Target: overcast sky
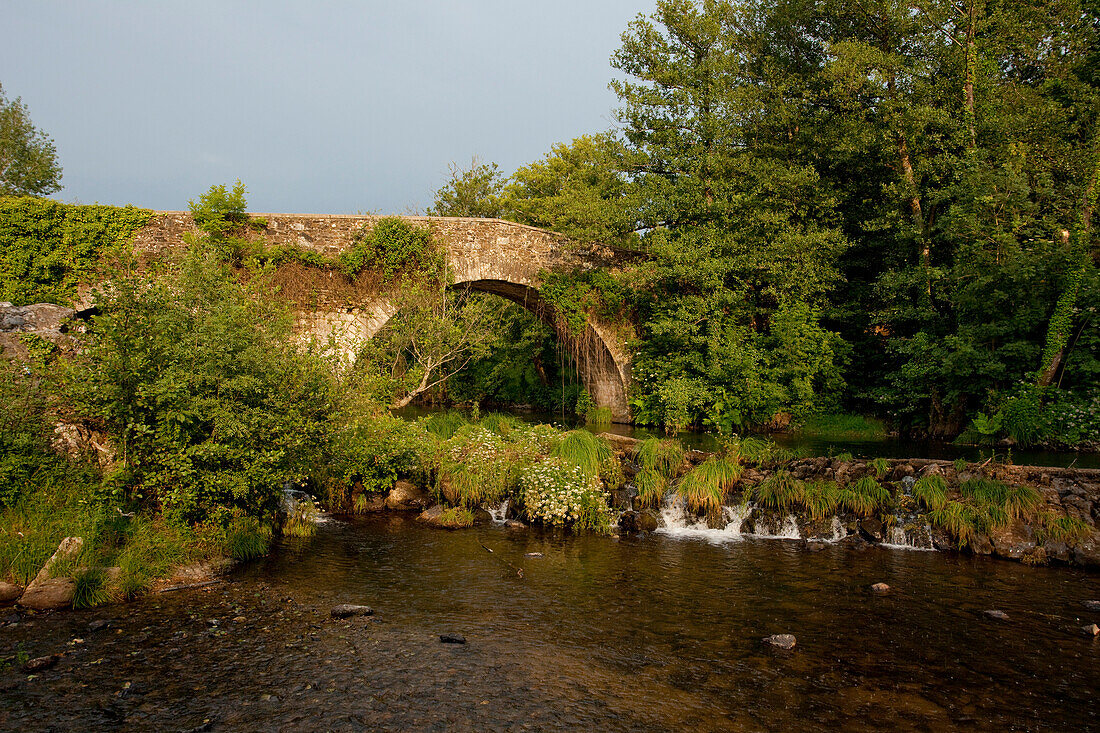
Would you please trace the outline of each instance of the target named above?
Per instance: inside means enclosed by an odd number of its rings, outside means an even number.
[[[616,99],[606,87],[613,74],[608,61],[630,19],[653,8],[652,0],[369,0],[358,2],[110,2],[25,0],[5,3],[0,26],[0,82],[9,98],[21,96],[35,124],[55,139],[64,174],[59,200],[86,203],[134,204],[155,209],[181,209],[212,184],[243,180],[252,211],[299,213],[405,213],[431,205],[435,190],[447,180],[449,163],[468,165],[472,156],[499,163],[505,174],[544,155],[554,143],[610,128]]]

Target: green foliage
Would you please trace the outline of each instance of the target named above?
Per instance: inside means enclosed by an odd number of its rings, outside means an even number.
[[[881,420],[856,415],[842,414],[815,414],[801,418],[795,428],[794,432],[824,440],[875,440],[885,437],[886,432]]]
[[[305,499],[294,502],[283,523],[282,530],[284,535],[292,537],[309,537],[314,535],[316,531],[316,521],[319,515],[318,507],[310,500]]]
[[[555,441],[549,440],[544,429],[516,424],[504,435],[493,432],[480,425],[470,425],[460,429],[441,445],[437,485],[440,495],[452,504],[471,508],[484,504],[498,502],[519,492],[520,476],[526,469],[542,460],[550,451]]]
[[[473,512],[466,508],[458,507],[447,507],[441,514],[438,521],[441,526],[452,529],[467,528],[474,525],[474,516]]]
[[[962,483],[960,487],[960,495],[972,500],[979,507],[993,507],[1003,512],[1011,519],[1030,518],[1041,503],[1041,496],[1034,488],[1023,486],[1010,486],[998,481],[982,478],[973,478]]]
[[[125,245],[136,231],[143,227],[153,215],[151,211],[129,207],[67,205],[54,201],[29,197],[0,197],[0,300],[20,305],[42,302],[50,302],[67,305],[75,293],[77,285],[94,281],[100,276],[102,258],[110,252]]]
[[[353,277],[365,269],[380,272],[385,281],[393,280],[400,272],[405,274],[416,271],[426,276],[441,278],[444,264],[443,254],[434,241],[431,232],[426,228],[412,224],[395,217],[386,217],[375,222],[372,228],[360,232],[351,249],[342,252],[337,260],[340,268],[348,277]]]
[[[610,444],[604,439],[596,436],[586,430],[573,430],[564,434],[560,442],[550,454],[561,459],[570,464],[579,467],[584,474],[602,479],[610,489],[622,485],[622,475],[621,466]]]
[[[865,476],[838,490],[838,506],[845,510],[861,516],[868,517],[882,511],[891,501],[890,493],[871,477]]]
[[[579,466],[558,458],[551,458],[527,468],[522,473],[520,479],[522,505],[526,516],[532,521],[551,526],[569,527],[579,531],[590,530],[605,532],[610,529],[610,511],[606,495],[601,489],[597,477],[586,472]]]
[[[928,474],[919,478],[914,484],[912,490],[913,496],[923,505],[926,510],[935,511],[942,509],[947,501],[947,485],[945,479],[941,476],[933,474]]]
[[[766,508],[786,513],[804,505],[806,498],[806,486],[803,482],[793,477],[788,471],[782,470],[775,472],[755,487],[753,495],[757,503]]]
[[[833,481],[814,481],[805,485],[803,492],[803,506],[811,519],[817,521],[834,515],[840,505],[841,497],[839,487]]]
[[[711,456],[683,476],[675,489],[676,494],[683,499],[690,510],[696,512],[708,512],[719,511],[728,492],[740,478],[743,469],[740,465],[727,459]]]
[[[366,493],[388,491],[399,477],[414,477],[425,478],[433,457],[433,443],[427,430],[420,425],[396,418],[384,412],[368,408],[362,411],[345,408],[326,432],[330,441],[327,469],[330,506],[343,507],[349,491],[354,487]],[[439,424],[444,424],[448,417],[440,416]]]
[[[272,537],[271,528],[252,517],[240,517],[234,519],[225,530],[225,545],[228,555],[234,559],[244,561],[261,557],[267,553]]]
[[[249,221],[246,211],[247,204],[245,196],[246,190],[242,182],[238,179],[230,190],[224,185],[213,185],[196,200],[189,201],[190,210],[196,226],[208,236],[215,239],[224,239],[241,230]]]
[[[877,478],[882,479],[890,469],[890,465],[887,459],[881,457],[877,457],[868,462],[868,466],[873,470]]]
[[[1088,523],[1077,517],[1061,514],[1050,511],[1044,511],[1037,514],[1036,533],[1039,542],[1060,542],[1069,545],[1074,545],[1086,539],[1091,535],[1092,529]]]
[[[668,479],[660,472],[652,468],[644,468],[635,476],[633,482],[637,492],[635,500],[639,506],[655,508],[660,506],[668,486]]]
[[[493,218],[501,216],[502,210],[501,196],[503,188],[502,177],[496,164],[479,164],[475,157],[468,169],[462,169],[452,163],[450,169],[451,177],[448,183],[436,192],[435,201],[428,213],[435,216]]]
[[[984,525],[982,514],[977,508],[971,505],[956,501],[948,501],[943,506],[929,513],[928,517],[931,524],[942,529],[952,536],[960,548],[970,545]]]
[[[33,372],[27,373],[17,364],[6,359],[0,359],[0,508],[13,505],[21,496],[39,486],[62,478],[71,470],[50,446],[52,427],[47,415],[46,394],[49,386],[43,377]]]
[[[7,99],[0,84],[0,196],[47,196],[61,189],[62,169],[57,160],[56,149],[53,140],[32,123],[26,106],[19,97],[12,100]]]
[[[655,471],[666,479],[671,479],[677,475],[684,461],[685,453],[682,445],[678,440],[668,439],[648,438],[637,445],[634,452],[634,459],[645,469]]]
[[[846,451],[837,454],[834,456],[838,461],[845,462],[850,462],[854,460],[854,457],[852,453]]]
[[[445,440],[450,438],[462,427],[470,423],[461,412],[454,410],[435,413],[424,420],[424,428],[429,432]]]
[[[157,507],[179,521],[200,522],[210,518],[223,523],[234,511],[257,517],[274,514],[281,484],[309,475],[320,462],[331,405],[327,367],[296,348],[287,307],[267,297],[266,281],[258,275],[243,285],[197,246],[178,269],[151,280],[125,275],[117,276],[98,302],[100,309],[80,363],[72,373],[70,393],[80,409],[101,421],[122,458],[117,485],[126,497]]]
[[[72,604],[74,609],[89,608],[104,604],[110,600],[110,594],[106,586],[106,577],[102,568],[87,568],[78,571],[73,575],[74,585],[74,592]]]

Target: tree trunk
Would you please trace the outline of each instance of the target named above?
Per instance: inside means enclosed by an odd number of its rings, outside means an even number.
[[[431,369],[425,369],[425,370],[419,385],[403,397],[391,404],[390,409],[399,409],[409,405],[414,398],[428,389],[431,372]]]
[[[964,97],[965,113],[969,134],[969,148],[973,150],[976,146],[976,121],[974,87],[976,73],[977,61],[975,38],[976,15],[977,9],[975,0],[971,0],[968,11],[968,25],[965,38],[965,64]]]

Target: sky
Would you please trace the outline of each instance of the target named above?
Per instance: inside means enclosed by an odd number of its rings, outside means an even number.
[[[22,97],[36,126],[54,139],[64,174],[58,200],[78,203],[131,204],[159,210],[181,210],[212,185],[243,180],[252,212],[413,214],[432,205],[435,191],[448,180],[452,163],[467,168],[472,158],[498,163],[505,174],[544,156],[554,144],[613,127],[616,98],[607,86],[615,73],[608,62],[629,22],[640,13],[652,13],[653,0],[364,0],[360,2],[90,1],[25,0],[5,4],[0,32],[0,81],[8,98]]]

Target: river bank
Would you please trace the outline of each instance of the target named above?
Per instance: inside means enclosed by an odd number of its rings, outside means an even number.
[[[838,543],[813,552],[804,543],[749,538],[718,544],[657,534],[615,538],[488,525],[462,532],[435,531],[398,512],[354,518],[326,518],[313,538],[280,541],[269,557],[243,565],[217,587],[148,596],[123,606],[36,616],[1,614],[0,657],[62,655],[54,667],[29,676],[11,667],[0,673],[0,728],[6,729],[261,730],[455,729],[756,730],[1089,730],[1100,724],[1091,695],[1100,685],[1097,643],[1079,629],[1099,617],[1082,604],[1100,594],[1095,575],[1069,568],[1034,568],[987,558],[938,553],[872,550]],[[334,620],[330,608],[341,603],[367,603],[375,615]],[[797,635],[791,652],[771,650],[761,639],[777,632]],[[440,634],[462,634],[466,644],[442,644]],[[870,590],[879,581],[892,587],[885,595]],[[986,610],[1002,610],[1007,618],[993,619]],[[94,632],[90,622],[114,619]]]

